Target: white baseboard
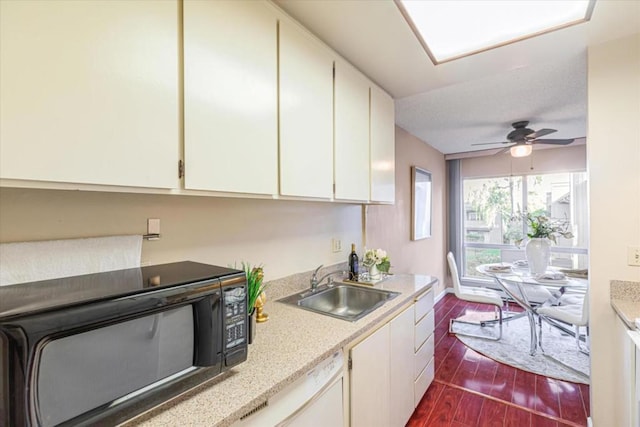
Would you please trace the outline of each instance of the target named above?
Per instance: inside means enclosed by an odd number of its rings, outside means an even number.
[[[593,418],[589,417],[587,419],[587,426],[589,427],[593,427],[593,424],[592,419]]]
[[[434,297],[434,304],[436,303],[443,298],[446,294],[450,293],[454,293],[454,292],[453,288],[445,288],[441,293]]]

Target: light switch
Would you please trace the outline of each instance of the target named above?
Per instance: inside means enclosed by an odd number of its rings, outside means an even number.
[[[147,233],[150,234],[160,234],[160,219],[153,218],[149,218],[148,221],[148,228]]]

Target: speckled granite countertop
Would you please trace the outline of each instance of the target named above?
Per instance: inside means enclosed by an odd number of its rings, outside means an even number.
[[[430,289],[437,281],[436,277],[416,275],[394,275],[375,285],[375,288],[401,292],[398,296],[355,323],[303,310],[274,300],[300,290],[300,283],[308,283],[308,277],[298,275],[276,287],[270,286],[267,291],[268,300],[264,311],[269,314],[269,321],[258,325],[255,341],[249,347],[249,353],[247,361],[235,367],[230,371],[207,382],[184,394],[124,423],[125,426],[174,426],[179,425],[202,426],[228,426],[303,375],[318,363],[375,326],[406,305],[416,296]]]
[[[610,291],[611,305],[619,316],[626,324],[631,329],[635,330],[635,319],[640,317],[640,282],[621,281],[613,280],[610,284]]]

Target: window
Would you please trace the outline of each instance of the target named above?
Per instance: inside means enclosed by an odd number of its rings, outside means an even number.
[[[509,262],[525,258],[524,246],[517,247],[517,242],[526,237],[528,230],[519,215],[525,211],[535,214],[543,214],[553,218],[567,221],[575,237],[571,239],[559,238],[557,243],[552,246],[551,265],[572,268],[587,268],[588,229],[587,176],[585,172],[489,178],[468,178],[463,180],[463,243],[462,277],[487,279],[477,272],[476,268],[479,264],[497,262]]]

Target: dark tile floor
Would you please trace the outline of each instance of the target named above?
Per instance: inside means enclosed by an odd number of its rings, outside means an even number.
[[[435,305],[435,379],[406,426],[445,426],[460,427],[481,426],[544,427],[586,426],[589,412],[589,386],[550,378],[523,371],[490,359],[467,347],[453,335],[448,334],[449,319],[458,317],[466,311],[479,311],[492,310],[491,306],[464,302],[449,293]]]

